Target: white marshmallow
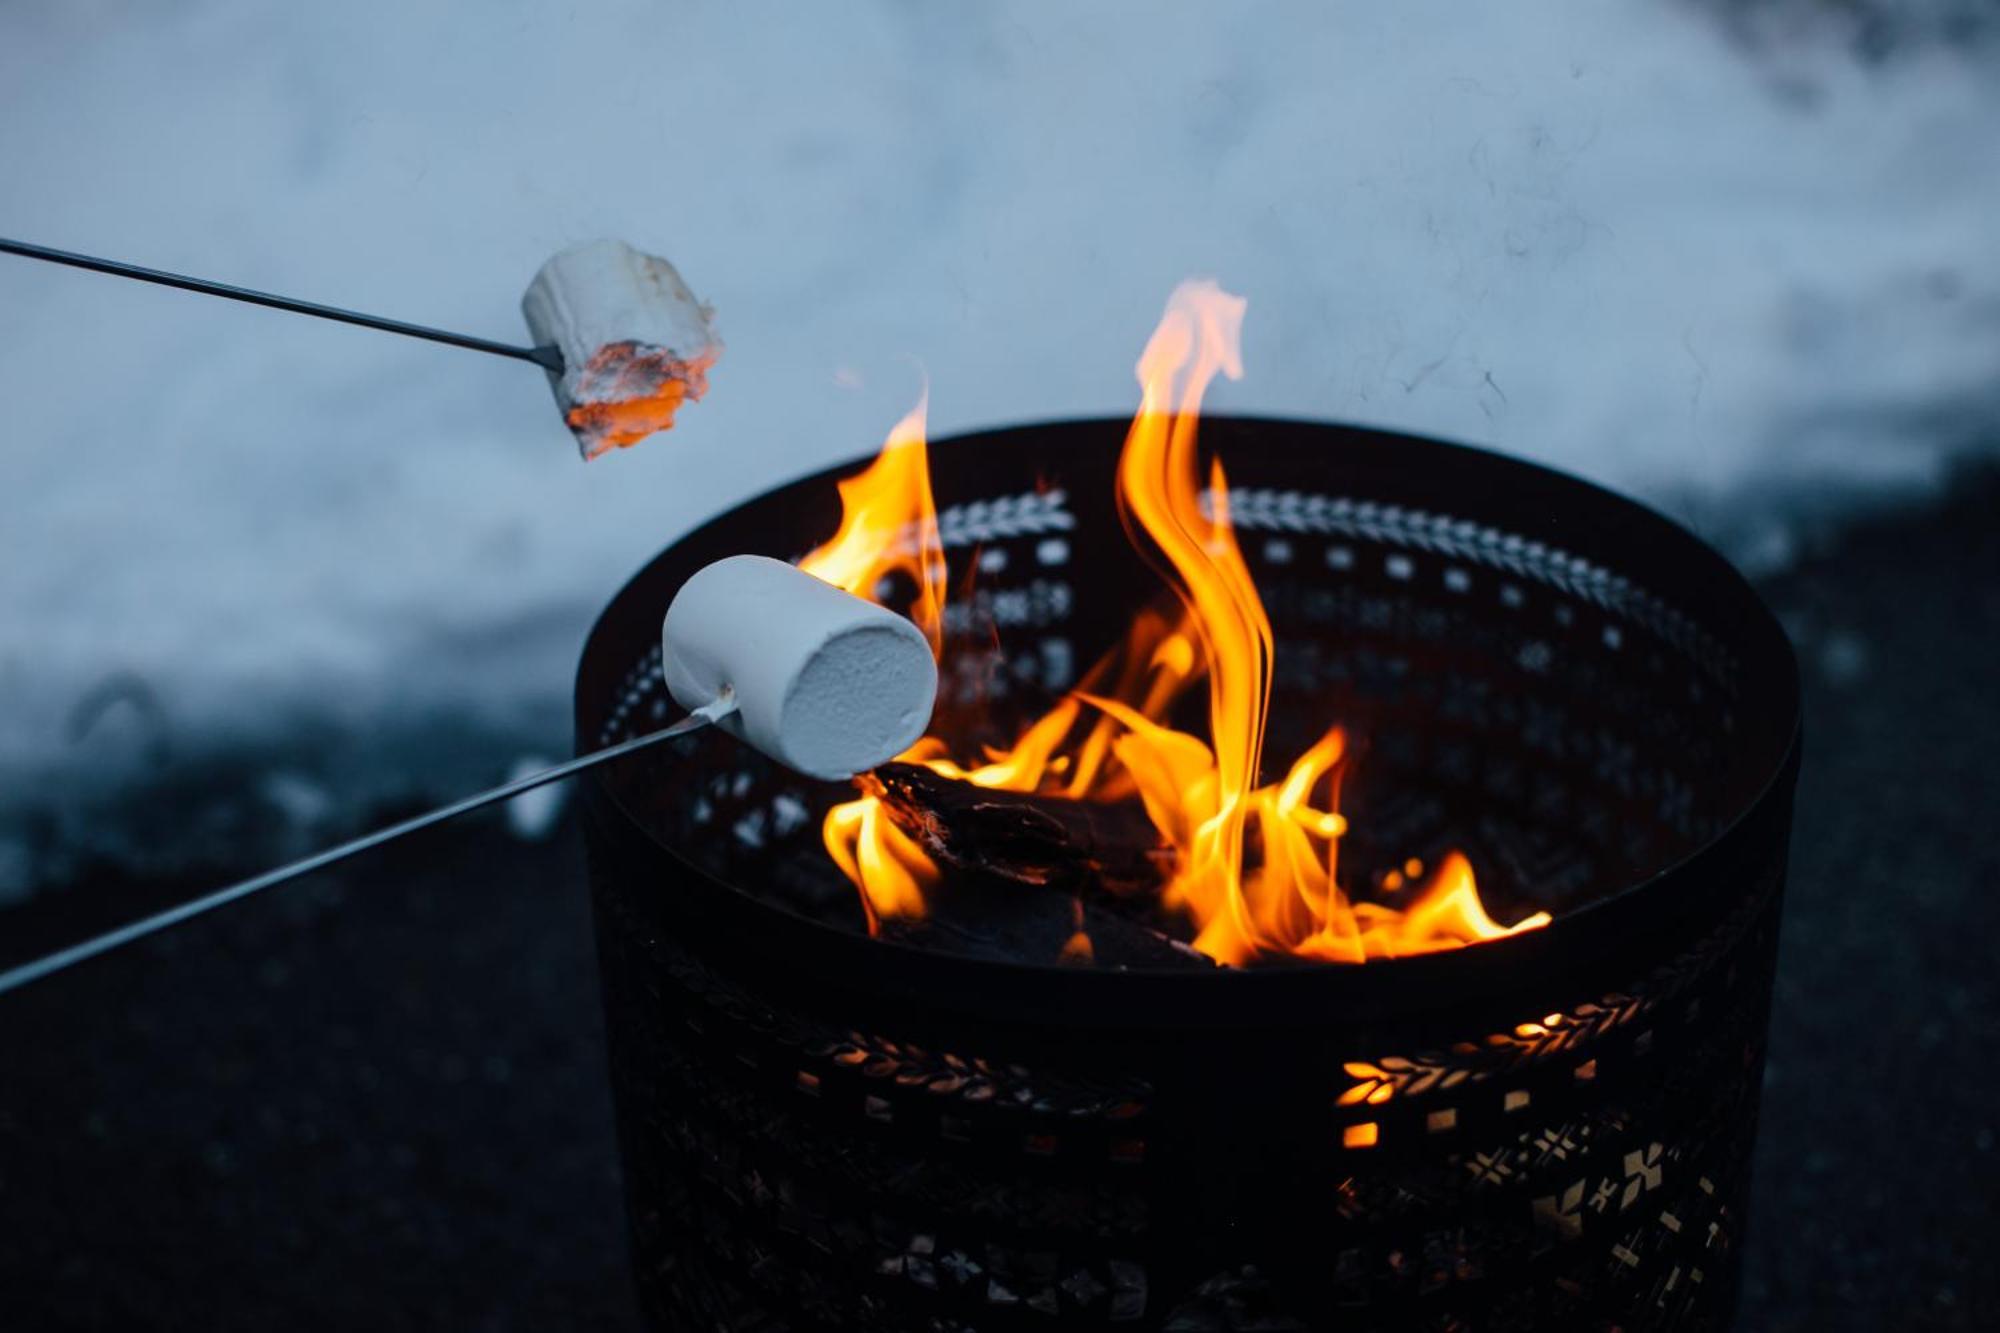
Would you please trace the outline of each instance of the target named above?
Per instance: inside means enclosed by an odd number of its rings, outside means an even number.
[[[669,261],[641,253],[619,240],[601,240],[566,249],[546,262],[526,291],[521,305],[535,346],[553,346],[561,353],[563,369],[549,374],[559,406],[586,460],[669,428],[680,403],[703,396],[707,373],[723,349],[709,308],[697,300]]]
[[[847,593],[784,562],[763,556],[742,555],[723,559],[700,570],[680,588],[666,614],[662,630],[664,678],[676,701],[690,709],[709,703],[733,687],[738,710],[718,724],[785,765],[813,777],[842,780],[891,760],[921,737],[929,724],[937,688],[936,666],[924,635],[908,619]]]

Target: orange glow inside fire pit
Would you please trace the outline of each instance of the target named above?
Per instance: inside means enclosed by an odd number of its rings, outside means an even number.
[[[1176,290],[1137,365],[1142,397],[1118,464],[1117,496],[1128,534],[1161,568],[1179,606],[1135,614],[1120,646],[1089,670],[1080,685],[1003,747],[966,755],[947,737],[929,734],[901,757],[943,776],[987,788],[1076,801],[1138,801],[1173,857],[1159,890],[1161,906],[1190,925],[1196,950],[1236,967],[1277,957],[1343,963],[1456,948],[1545,925],[1545,912],[1502,926],[1483,907],[1469,860],[1453,851],[1428,870],[1413,857],[1396,876],[1395,904],[1354,900],[1339,881],[1339,848],[1348,826],[1338,807],[1349,747],[1337,724],[1304,750],[1274,783],[1262,780],[1275,646],[1271,624],[1230,522],[1228,486],[1221,461],[1199,462],[1198,433],[1202,398],[1216,374],[1240,378],[1239,331],[1246,303],[1210,282],[1185,282]],[[801,561],[802,568],[863,597],[873,597],[887,574],[902,573],[918,590],[910,612],[942,656],[945,565],[927,464],[922,405],[897,425],[872,466],[840,484],[844,516],[837,536]],[[866,794],[831,809],[822,828],[827,851],[858,889],[872,930],[886,918],[924,916],[927,893],[945,891],[937,864],[886,816],[879,796]],[[1175,704],[1198,687],[1207,691],[1207,739],[1169,725]],[[1062,951],[1066,961],[1089,960],[1091,940],[1079,929]]]

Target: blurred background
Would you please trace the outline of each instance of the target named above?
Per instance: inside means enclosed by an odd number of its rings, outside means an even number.
[[[1767,589],[1802,648],[1813,714],[1748,1290],[1751,1328],[1983,1327],[1996,1280],[1976,1259],[1998,1185],[1974,1052],[1996,1060],[1994,988],[1981,963],[1993,704],[1984,697],[2000,626],[1991,459],[2000,445],[2000,18],[1973,0],[1683,0],[1679,3],[1158,5],[340,4],[0,4],[0,234],[507,340],[521,338],[518,295],[551,251],[605,234],[670,257],[717,312],[729,351],[673,435],[584,466],[535,368],[499,359],[0,256],[0,964],[566,752],[569,673],[595,611],[652,552],[721,506],[874,447],[930,380],[932,431],[1133,407],[1132,361],[1176,280],[1205,274],[1248,296],[1244,378],[1211,394],[1215,409],[1348,419],[1458,438],[1549,462],[1643,497],[1721,545]],[[557,799],[462,827],[0,1003],[0,1282],[43,1328],[194,1319],[209,1327],[630,1325],[579,855]],[[540,896],[492,882],[498,864],[543,877]],[[1827,1107],[1863,1067],[1878,1091]]]

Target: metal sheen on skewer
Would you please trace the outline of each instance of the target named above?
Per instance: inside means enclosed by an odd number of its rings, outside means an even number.
[[[554,346],[524,347],[302,300],[0,237],[0,251],[35,259],[404,335],[535,363],[557,375],[563,371],[563,357]]]
[[[699,729],[728,715],[736,708],[734,695],[728,693],[671,725],[523,777],[237,883],[0,973],[0,995],[211,911],[416,832]]]

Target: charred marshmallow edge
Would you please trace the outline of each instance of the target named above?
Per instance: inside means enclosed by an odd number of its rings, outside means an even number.
[[[937,691],[937,672],[928,641],[910,620],[854,596],[777,559],[741,554],[708,565],[685,582],[666,612],[662,633],[664,679],[675,700],[690,710],[710,704],[732,688],[737,709],[717,724],[791,769],[819,779],[842,780],[886,763],[921,738],[929,724]]]
[[[698,301],[669,261],[639,252],[620,240],[601,240],[569,248],[550,259],[535,276],[521,303],[534,345],[557,348],[563,369],[549,372],[558,404],[586,460],[670,428],[680,404],[703,396],[707,373],[723,351],[710,308]]]

